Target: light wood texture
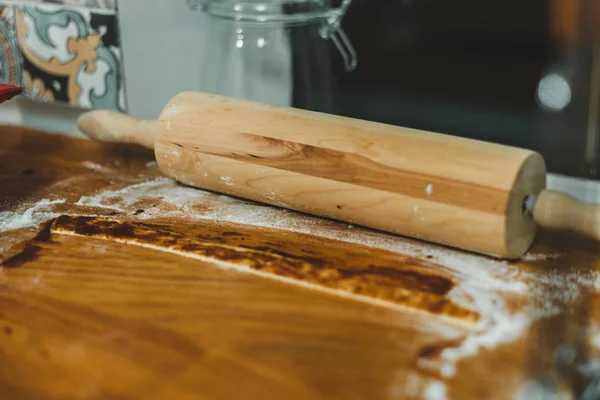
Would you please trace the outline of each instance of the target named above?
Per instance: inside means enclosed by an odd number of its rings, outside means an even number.
[[[540,226],[544,228],[558,230],[569,230],[599,241],[600,241],[600,206],[581,202],[570,196],[560,192],[548,190],[544,190],[539,195],[536,202],[533,214],[534,221]]]
[[[535,235],[535,225],[521,210],[526,195],[538,193],[545,186],[545,168],[543,158],[534,152],[487,143],[336,116],[198,93],[184,93],[177,96],[168,104],[160,117],[155,149],[158,165],[167,174],[186,184],[361,225],[500,257],[517,258],[528,249]]]
[[[154,141],[157,129],[156,121],[141,121],[120,113],[102,110],[98,110],[85,113],[81,115],[78,121],[78,126],[81,131],[91,138],[107,143],[120,143],[137,144],[150,149],[154,149]]]
[[[160,118],[155,141],[156,159],[164,173],[185,184],[292,209],[499,257],[518,258],[529,248],[535,236],[535,224],[523,211],[523,201],[529,195],[536,194],[545,187],[545,165],[542,157],[534,152],[493,144],[353,119],[199,93],[184,93],[175,97],[165,108]],[[105,127],[119,126],[114,130],[127,142],[135,142],[131,134],[138,128],[123,130],[119,121],[109,122],[110,114],[91,114],[82,120],[81,129],[94,137],[104,137]]]
[[[510,263],[458,252],[317,218],[304,217],[313,234],[226,222],[218,217],[192,220],[165,199],[143,197],[119,210],[108,208],[126,194],[122,189],[153,181],[161,175],[150,153],[136,148],[103,146],[97,143],[0,126],[0,213],[26,210],[42,199],[59,200],[42,226],[0,232],[0,391],[3,399],[19,400],[40,399],[403,399],[492,399],[524,398],[523,389],[538,380],[570,394],[582,393],[600,353],[594,343],[600,324],[600,295],[593,285],[600,270],[600,251],[596,244],[561,235],[542,235],[522,262]],[[454,363],[455,372],[443,376],[439,367],[442,353],[460,348],[468,340],[466,355]],[[214,209],[216,202],[248,203],[189,188],[199,194],[194,210]],[[290,280],[339,289],[384,301],[392,306],[291,284]],[[363,237],[394,244],[394,251],[327,237],[347,238],[355,230]],[[530,325],[496,330],[507,313],[534,318]],[[459,289],[475,285],[483,305],[499,301],[503,306],[484,308]],[[99,195],[110,192],[100,207],[80,204],[80,198]],[[558,352],[576,356],[567,360],[571,367],[556,369]],[[192,259],[167,252],[176,248],[206,259]],[[485,279],[489,274],[498,277],[505,287],[496,287]],[[505,284],[523,285],[524,290],[509,291]],[[286,281],[265,278],[265,274],[288,277]],[[140,219],[154,209],[156,217]],[[143,248],[141,244],[153,244],[157,249]],[[246,273],[258,267],[263,274]],[[546,316],[533,317],[548,308]],[[407,256],[409,248],[421,250]],[[262,207],[267,214],[275,208]]]

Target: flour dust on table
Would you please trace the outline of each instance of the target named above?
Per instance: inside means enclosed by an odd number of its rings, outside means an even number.
[[[179,185],[170,179],[159,178],[115,190],[103,191],[95,195],[82,197],[76,204],[83,207],[103,208],[125,213],[130,213],[144,204],[149,205],[137,218],[141,220],[163,220],[174,219],[192,222],[206,220],[224,223],[233,223],[312,235],[394,252],[436,264],[439,269],[450,274],[458,283],[448,295],[453,302],[478,313],[481,317],[475,329],[462,340],[440,352],[432,359],[424,356],[418,363],[425,370],[436,373],[443,379],[451,378],[456,372],[456,366],[460,360],[476,356],[481,349],[492,349],[501,344],[515,341],[525,333],[534,321],[560,313],[562,304],[594,286],[599,277],[597,273],[573,271],[565,276],[551,273],[527,273],[516,263],[492,259],[400,237],[318,218],[283,209],[272,207]],[[505,299],[511,292],[517,295],[538,294],[544,300],[531,303],[518,310],[512,309]],[[559,259],[563,254],[553,253],[535,253],[524,256],[524,262]]]

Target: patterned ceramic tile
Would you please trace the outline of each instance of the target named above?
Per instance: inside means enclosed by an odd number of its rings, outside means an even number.
[[[24,87],[26,96],[39,101],[65,103],[80,107],[126,111],[126,104],[121,49],[119,41],[117,18],[114,10],[95,9],[49,4],[28,4],[7,7],[0,5],[0,42],[5,44],[0,49],[0,82],[18,84]],[[63,0],[72,4],[111,5],[106,1],[85,1]]]
[[[23,63],[22,58],[18,44],[14,22],[14,15],[15,7],[0,4],[0,83],[6,83],[10,84],[21,85],[24,73],[23,68]]]

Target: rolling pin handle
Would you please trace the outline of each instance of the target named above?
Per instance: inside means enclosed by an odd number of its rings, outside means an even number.
[[[122,143],[137,144],[150,149],[154,149],[154,142],[158,127],[157,121],[144,121],[133,118],[125,114],[111,111],[97,110],[99,111],[92,111],[82,114],[78,121],[78,126],[81,132],[93,139],[107,143]]]
[[[587,237],[600,241],[600,205],[588,204],[580,201],[566,194],[560,192],[549,190],[544,190],[538,195],[533,208],[533,218],[537,225],[543,228],[554,230],[572,231]]]

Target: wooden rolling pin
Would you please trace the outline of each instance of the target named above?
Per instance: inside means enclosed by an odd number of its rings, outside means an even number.
[[[421,239],[502,258],[517,259],[529,249],[536,232],[536,224],[545,228],[570,230],[600,240],[600,207],[581,203],[561,193],[545,190],[546,169],[543,156],[531,151],[451,136],[330,115],[199,93],[183,93],[174,97],[164,109],[158,121],[137,121],[125,115],[106,111],[93,111],[82,115],[79,125],[82,131],[93,138],[107,142],[135,143],[154,149],[159,167],[166,174],[184,184]]]

